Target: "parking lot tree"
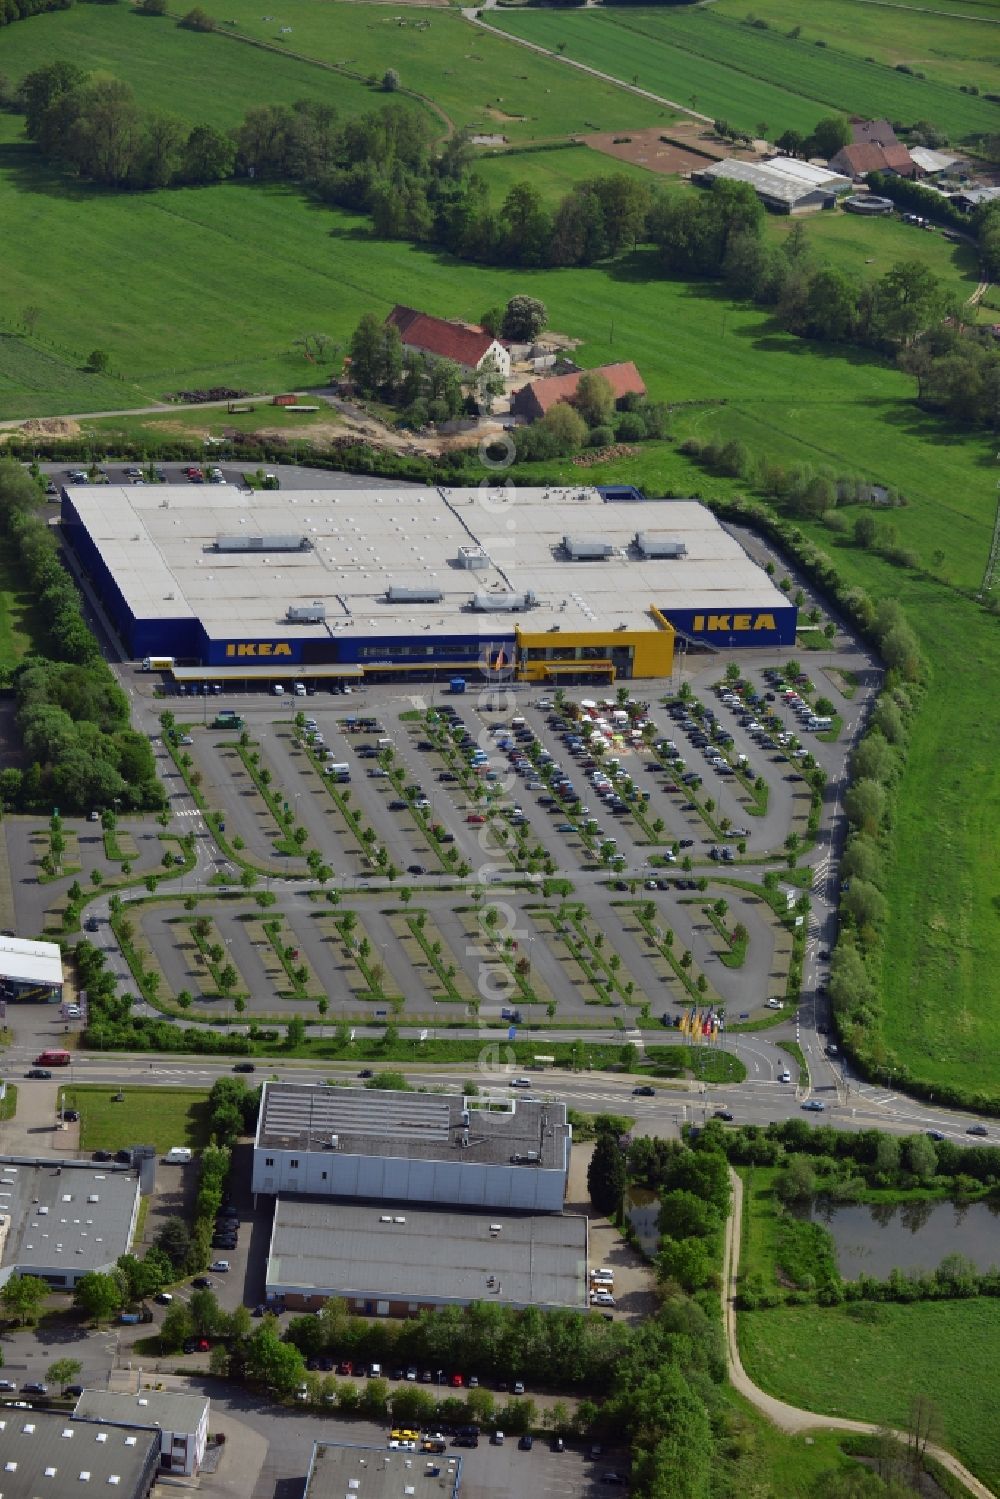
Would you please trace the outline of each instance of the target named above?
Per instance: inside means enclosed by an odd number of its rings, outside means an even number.
[[[50,1364],[46,1372],[48,1381],[53,1385],[62,1388],[74,1382],[82,1370],[82,1364],[79,1360],[68,1357],[63,1357]]]
[[[186,1268],[191,1246],[190,1233],[188,1226],[184,1219],[176,1215],[167,1218],[159,1230],[155,1242],[167,1257],[176,1272],[183,1273]]]
[[[74,1294],[75,1303],[96,1326],[114,1316],[120,1309],[124,1300],[123,1285],[116,1275],[90,1271],[77,1282]]]
[[[627,1182],[627,1167],[625,1154],[616,1135],[610,1132],[605,1132],[598,1135],[588,1169],[588,1190],[592,1204],[599,1214],[610,1216],[620,1211]]]
[[[175,1300],[167,1308],[161,1325],[159,1338],[161,1347],[164,1351],[178,1351],[186,1339],[192,1336],[194,1330],[188,1306],[183,1301]]]
[[[870,835],[877,834],[882,826],[886,808],[886,798],[884,788],[874,780],[864,779],[850,787],[845,797],[845,808],[849,821],[857,828]]]
[[[171,1266],[165,1256],[153,1246],[143,1260],[132,1254],[121,1255],[116,1263],[116,1271],[123,1281],[127,1300],[136,1301],[156,1293],[171,1275]]]
[[[210,1289],[199,1289],[192,1292],[189,1303],[189,1313],[195,1334],[205,1337],[214,1336],[221,1328],[224,1316],[214,1292]]]
[[[0,1291],[0,1299],[7,1314],[16,1325],[29,1325],[37,1321],[42,1306],[49,1292],[49,1288],[46,1282],[37,1277],[28,1275],[12,1276]]]
[[[246,1343],[246,1362],[247,1374],[253,1382],[281,1396],[290,1396],[303,1381],[305,1365],[302,1355],[293,1344],[282,1342],[273,1327],[265,1323],[258,1327]]]
[[[286,1049],[293,1050],[304,1044],[306,1033],[306,1025],[301,1016],[293,1015],[287,1022],[285,1042]]]

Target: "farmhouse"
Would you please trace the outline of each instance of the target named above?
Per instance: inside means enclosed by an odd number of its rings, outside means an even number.
[[[901,144],[885,145],[875,142],[845,145],[830,159],[829,166],[833,170],[854,178],[862,177],[873,171],[893,173],[905,178],[913,178],[916,174],[916,168],[907,148]]]
[[[850,121],[851,137],[851,144],[875,144],[885,147],[895,146],[900,143],[891,124],[887,119],[865,120],[855,117]]]
[[[385,321],[399,330],[404,350],[455,362],[466,376],[476,374],[489,360],[500,375],[507,379],[511,372],[511,358],[509,352],[500,341],[480,327],[450,322],[401,305],[396,305]]]
[[[583,370],[569,374],[549,377],[528,383],[515,393],[512,399],[512,411],[530,422],[537,420],[559,402],[573,402]],[[646,387],[634,363],[627,361],[600,367],[587,373],[601,374],[610,384],[617,404],[625,396],[631,394],[642,396],[646,395]]]
[[[692,180],[708,187],[718,178],[749,183],[765,206],[773,211],[785,213],[799,213],[832,206],[838,196],[851,191],[851,177],[789,157],[776,157],[764,162],[752,162],[728,158],[692,174]]]

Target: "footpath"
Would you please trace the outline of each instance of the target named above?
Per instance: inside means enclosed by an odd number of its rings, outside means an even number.
[[[752,1382],[743,1368],[738,1346],[735,1298],[737,1293],[742,1217],[743,1189],[739,1176],[730,1169],[732,1189],[732,1208],[726,1225],[722,1285],[722,1296],[729,1378],[738,1392],[781,1430],[791,1434],[817,1428],[874,1435],[885,1429],[877,1423],[825,1416],[790,1405],[767,1394]],[[933,1444],[928,1444],[926,1453],[961,1482],[975,1499],[998,1499],[993,1491],[980,1481],[951,1453]],[[905,1444],[907,1440],[906,1433],[895,1431],[894,1435]]]

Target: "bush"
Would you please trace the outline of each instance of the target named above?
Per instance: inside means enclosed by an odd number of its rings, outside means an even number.
[[[642,440],[647,436],[645,421],[640,413],[626,411],[620,416],[616,425],[616,434],[619,440],[628,442]]]
[[[591,429],[588,440],[590,446],[597,448],[607,447],[615,441],[615,434],[611,427],[604,425],[598,425]]]
[[[178,24],[183,28],[198,32],[210,32],[215,30],[215,22],[201,6],[196,6],[183,17]]]

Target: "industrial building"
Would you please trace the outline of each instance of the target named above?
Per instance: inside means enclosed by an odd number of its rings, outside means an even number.
[[[205,1395],[174,1390],[145,1388],[135,1392],[85,1389],[78,1399],[74,1414],[76,1418],[128,1427],[152,1427],[158,1432],[160,1449],[159,1465],[162,1470],[186,1476],[196,1476],[200,1470],[208,1441],[210,1401]]]
[[[31,1000],[58,1003],[62,997],[64,980],[61,949],[57,944],[2,936],[0,940],[0,997],[8,1001]]]
[[[0,1408],[0,1499],[72,1499],[88,1493],[114,1494],[115,1499],[148,1499],[159,1471],[160,1435],[149,1427],[109,1425],[43,1409],[18,1408],[10,1405]]]
[[[0,1158],[0,1285],[19,1273],[41,1277],[54,1287],[72,1289],[83,1275],[93,1271],[110,1272],[121,1255],[129,1251],[141,1202],[139,1176],[135,1170],[107,1167],[72,1159],[44,1161],[7,1155]]]
[[[433,1457],[414,1452],[321,1441],[315,1443],[302,1499],[381,1499],[458,1499],[461,1487],[462,1457],[451,1452]]]
[[[716,649],[793,644],[797,611],[705,506],[693,501],[635,501],[636,491],[588,487],[510,488],[402,488],[248,493],[227,485],[73,487],[63,490],[62,529],[129,655],[163,662],[177,684],[211,681],[253,685],[468,676],[567,683],[670,676],[675,636]],[[636,545],[637,532],[681,545],[653,553]],[[599,540],[602,549],[580,556],[564,542],[576,536]]]
[[[408,1316],[446,1306],[464,1306],[475,1301],[514,1307],[587,1309],[588,1223],[584,1215],[462,1211],[415,1208],[409,1203],[333,1203],[324,1200],[280,1198],[276,1201],[266,1276],[267,1297],[281,1299],[290,1307],[316,1311],[330,1297],[343,1298],[352,1310],[363,1316]]]
[[[730,157],[692,173],[692,181],[708,186],[720,179],[745,182],[751,185],[762,203],[773,211],[793,214],[835,206],[838,197],[852,190],[852,177],[790,157],[775,157],[766,161],[754,162]]]
[[[264,1081],[253,1155],[252,1189],[255,1194],[310,1196],[556,1213],[563,1209],[570,1158],[571,1134],[565,1103],[521,1098],[496,1102],[453,1094],[424,1094],[272,1081]]]

